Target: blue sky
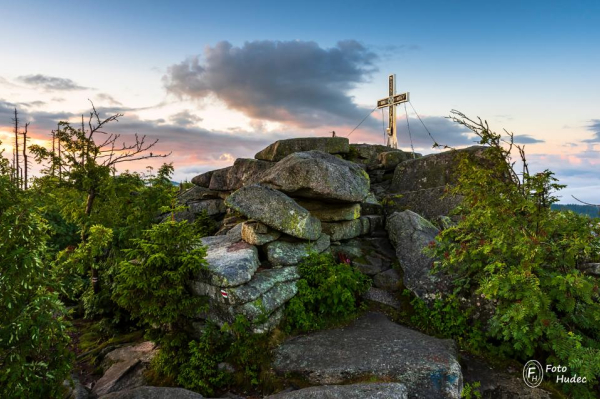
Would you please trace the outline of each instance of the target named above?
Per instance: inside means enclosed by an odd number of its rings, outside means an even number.
[[[197,173],[229,164],[235,157],[249,157],[276,138],[326,134],[332,129],[345,136],[385,93],[387,74],[396,72],[399,90],[411,92],[412,102],[438,140],[458,146],[469,145],[469,136],[443,118],[453,109],[487,119],[496,130],[507,129],[530,143],[525,146],[534,169],[552,169],[568,188],[562,192],[562,202],[573,202],[571,195],[600,204],[600,179],[597,172],[600,161],[600,2],[507,1],[499,2],[274,2],[159,2],[22,1],[3,4],[0,22],[0,137],[7,145],[8,130],[7,110],[17,105],[23,117],[31,119],[35,139],[43,141],[56,119],[73,118],[88,110],[88,98],[103,110],[126,113],[118,127],[125,135],[135,131],[162,139],[159,144],[165,152],[172,151],[177,178],[189,178]],[[352,142],[381,142],[381,113],[376,113],[350,138]],[[426,134],[409,113],[417,151],[432,153]],[[404,120],[399,120],[401,146],[409,148]]]

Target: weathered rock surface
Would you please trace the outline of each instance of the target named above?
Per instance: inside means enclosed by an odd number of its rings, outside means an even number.
[[[211,175],[210,182],[208,188],[212,190],[219,191],[226,191],[229,189],[228,182],[229,171],[233,168],[231,166],[225,168],[214,170]]]
[[[480,146],[473,146],[461,150],[447,151],[435,154],[428,155],[420,158],[404,161],[398,165],[395,171],[391,187],[392,192],[400,192],[413,191],[438,187],[456,183],[456,176],[453,175],[457,168],[459,156],[465,154],[481,157],[486,147]]]
[[[521,375],[516,376],[492,368],[487,364],[471,355],[463,354],[462,359],[462,370],[465,383],[480,382],[479,392],[482,394],[482,398],[489,399],[549,399],[553,397],[550,393],[539,387],[532,389],[527,386],[524,382]]]
[[[315,201],[301,200],[297,200],[298,204],[305,208],[314,216],[323,222],[347,221],[356,219],[361,216],[361,204],[346,204],[330,203]]]
[[[292,199],[286,195],[276,190],[256,184],[243,187],[235,192],[226,199],[226,205],[246,215],[248,218],[257,220],[277,230],[298,238],[310,240],[315,240],[319,238],[321,234],[321,225],[320,221],[299,205]]]
[[[462,377],[460,365],[457,360],[457,353],[453,341],[436,339],[391,322],[386,316],[378,313],[367,313],[347,327],[323,331],[308,335],[295,337],[286,341],[275,351],[274,370],[279,373],[296,373],[307,378],[311,384],[337,384],[363,377],[387,378],[405,385],[410,398],[460,398],[462,387]]]
[[[434,240],[439,230],[431,223],[414,212],[408,210],[403,212],[396,212],[388,218],[386,227],[388,231],[390,241],[395,247],[397,256],[404,274],[403,280],[406,287],[422,299],[429,300],[431,296],[441,292],[447,292],[449,288],[449,279],[438,274],[434,275],[430,273],[433,267],[434,259],[422,252]]]
[[[376,274],[373,279],[373,284],[375,287],[394,292],[395,291],[399,291],[401,287],[400,288],[401,275],[396,269],[390,269],[383,272]]]
[[[355,220],[339,222],[333,222],[329,223],[325,222],[322,223],[322,231],[327,234],[331,237],[331,241],[337,241],[349,239],[357,237],[361,235],[363,226],[362,222],[359,218]]]
[[[349,154],[347,155],[347,159],[353,162],[365,165],[370,169],[377,168],[380,163],[378,159],[379,154],[386,152],[397,152],[403,154],[405,153],[400,150],[391,148],[383,145],[363,144],[351,144]]]
[[[62,397],[65,399],[89,399],[89,393],[88,391],[75,376],[72,376],[72,381],[68,379],[63,382],[63,386],[67,389],[67,393]]]
[[[413,191],[409,191],[398,194],[386,195],[385,200],[385,212],[389,215],[397,211],[411,210],[430,220],[447,215],[462,202],[462,196],[455,196],[447,195],[443,198],[445,194],[445,186],[431,188]]]
[[[208,271],[202,271],[198,277],[199,281],[205,281],[212,285],[223,287],[237,286],[248,282],[260,265],[257,248],[241,240],[241,233],[239,237],[235,233],[236,239],[232,239],[233,234],[229,234],[224,236],[216,236],[206,237],[202,239],[202,243],[207,246],[207,254],[206,258]]]
[[[339,385],[331,385],[312,387],[302,389],[294,391],[267,396],[265,399],[392,399],[408,399],[406,387],[402,384],[398,383],[361,383],[363,384]]]
[[[300,277],[296,267],[286,267],[282,268],[261,270],[254,275],[251,281],[246,284],[240,286],[227,288],[225,291],[228,296],[226,299],[221,295],[221,287],[211,285],[201,282],[194,282],[192,289],[197,295],[204,296],[209,296],[210,298],[223,304],[234,305],[240,305],[257,300],[264,294],[272,289],[275,285],[295,281]]]
[[[384,209],[377,199],[373,193],[369,193],[369,195],[365,198],[361,204],[361,215],[384,215]]]
[[[205,397],[200,394],[181,388],[155,387],[147,386],[143,386],[136,388],[113,393],[102,396],[98,399],[174,399],[202,399]]]
[[[392,170],[396,168],[396,166],[402,162],[412,159],[420,158],[422,154],[414,154],[414,158],[412,153],[401,151],[388,151],[386,152],[382,152],[377,155],[377,160],[383,169],[388,170]]]
[[[204,187],[198,186],[193,186],[187,190],[177,195],[177,199],[179,203],[183,204],[187,204],[191,202],[195,202],[207,199],[219,199],[219,193],[211,190]]]
[[[131,359],[113,364],[95,384],[92,390],[93,395],[101,396],[109,393],[137,387],[144,385],[145,381],[143,376],[143,372],[145,368],[140,359]]]
[[[145,363],[150,363],[150,362],[156,354],[156,345],[150,341],[146,341],[138,344],[128,345],[110,351],[103,359],[101,365],[103,369],[108,369],[112,364],[125,361],[137,359]]]
[[[211,176],[212,178],[213,171],[209,171],[198,175],[191,179],[191,182],[197,186],[208,188],[210,184]]]
[[[329,200],[347,202],[360,202],[369,194],[369,175],[356,164],[336,157],[330,154],[319,151],[310,151],[291,154],[277,164],[263,175],[261,183],[296,197],[311,198],[317,198],[325,201]]]
[[[349,152],[349,139],[341,137],[313,137],[309,138],[299,138],[283,140],[279,140],[256,154],[255,158],[259,160],[270,161],[279,161],[289,155],[294,153],[315,150],[321,151],[332,154],[343,154]]]
[[[248,221],[243,223],[241,232],[243,240],[248,243],[252,245],[260,246],[276,240],[281,236],[280,232],[272,229],[265,225],[259,222],[252,221]]]
[[[260,179],[263,173],[275,165],[275,163],[253,159],[249,159],[237,158],[234,164],[228,172],[227,178],[226,189],[231,191],[235,191],[245,185],[257,183]]]
[[[310,242],[302,241],[286,241],[282,240],[271,242],[265,246],[268,260],[274,267],[281,266],[296,265],[312,251],[320,253],[329,248],[330,244],[330,237],[326,234],[322,234],[318,240]]]
[[[373,301],[384,305],[389,306],[395,309],[400,309],[401,304],[398,298],[393,294],[388,291],[375,287],[371,287],[363,296],[364,299]]]

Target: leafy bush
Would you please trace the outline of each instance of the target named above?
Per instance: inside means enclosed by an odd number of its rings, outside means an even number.
[[[529,173],[523,149],[513,144],[512,137],[505,143],[500,135],[492,132],[484,121],[475,122],[458,113],[455,120],[469,128],[480,137],[480,143],[489,146],[482,160],[476,161],[469,157],[463,157],[458,168],[459,184],[449,192],[464,196],[464,201],[457,211],[463,216],[459,224],[442,232],[433,251],[440,261],[439,266],[457,276],[456,293],[467,298],[474,293],[495,305],[495,312],[486,326],[486,332],[501,353],[524,361],[533,358],[553,364],[567,365],[569,374],[587,377],[588,383],[566,388],[576,390],[578,397],[592,397],[591,389],[597,383],[600,372],[600,308],[597,278],[583,274],[578,267],[600,252],[600,228],[587,217],[568,212],[553,211],[549,206],[557,200],[551,193],[561,188],[549,170],[534,174]],[[515,170],[509,154],[512,148],[518,148],[523,164],[522,178]]]
[[[348,264],[344,263],[337,263],[331,253],[312,253],[300,263],[298,267],[301,277],[298,283],[298,294],[290,300],[286,308],[286,330],[308,331],[320,329],[331,323],[345,319],[354,314],[358,309],[358,296],[367,291],[370,285],[368,278]]]
[[[118,304],[128,310],[145,325],[150,326],[158,335],[159,339],[169,331],[184,331],[188,328],[189,320],[198,314],[203,308],[203,300],[190,292],[187,285],[193,276],[206,267],[206,249],[201,245],[200,236],[194,233],[193,226],[184,221],[180,222],[167,221],[156,225],[142,234],[142,238],[133,240],[133,247],[125,251],[129,260],[122,262],[115,283],[114,298]]]
[[[55,285],[48,272],[48,267],[43,262],[46,250],[47,228],[43,220],[25,196],[10,179],[10,175],[6,160],[0,156],[0,238],[0,309],[0,397],[21,398],[46,397],[58,397],[61,391],[61,383],[69,375],[71,356],[67,348],[70,341],[67,331],[69,325],[65,317],[66,311],[55,290]]]

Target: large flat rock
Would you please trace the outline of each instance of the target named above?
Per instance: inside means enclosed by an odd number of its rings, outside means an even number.
[[[229,169],[225,189],[230,191],[234,191],[246,185],[257,183],[260,179],[263,173],[275,165],[275,163],[254,159],[237,158],[235,161],[233,166]]]
[[[321,224],[319,220],[311,215],[308,211],[299,205],[291,198],[279,191],[260,185],[255,184],[240,188],[228,197],[225,201],[226,205],[245,215],[249,218],[259,221],[272,228],[298,238],[310,240],[317,240],[321,235]]]
[[[144,386],[133,389],[131,389],[100,396],[100,399],[174,399],[202,399],[205,397],[200,394],[181,388],[159,387]]]
[[[434,338],[412,330],[392,322],[383,314],[369,312],[347,327],[323,331],[286,340],[275,352],[274,369],[280,374],[293,373],[306,377],[311,384],[338,384],[365,377],[387,378],[405,384],[410,398],[460,398],[462,383],[461,367],[457,359],[457,352],[453,341]]]
[[[399,164],[395,170],[391,186],[391,191],[399,193],[443,186],[447,184],[455,184],[457,180],[455,173],[461,155],[466,154],[481,158],[486,147],[482,146],[474,146],[463,149],[448,151],[429,155],[415,159],[407,160]]]
[[[265,397],[265,399],[404,399],[408,398],[406,388],[403,384],[397,383],[360,383],[362,384],[340,385],[331,385],[311,387],[289,392],[281,393]]]
[[[318,201],[302,200],[298,200],[297,202],[314,216],[323,222],[347,221],[356,219],[361,216],[361,205],[356,203],[350,204],[344,204],[330,203]]]
[[[343,160],[324,152],[318,151],[297,152],[288,156],[265,173],[260,182],[263,184],[296,197],[345,202],[361,202],[369,193],[370,182],[368,174],[358,165],[352,162]]]
[[[333,154],[343,154],[349,152],[349,139],[341,137],[311,137],[307,138],[297,138],[284,140],[280,140],[270,145],[256,154],[255,158],[259,160],[270,161],[279,161],[291,154],[298,152],[317,150]]]
[[[206,282],[214,286],[225,287],[237,286],[249,282],[260,265],[257,248],[243,241],[232,239],[230,234],[224,236],[216,236],[206,237],[202,239],[202,243],[207,246],[207,255],[205,258],[208,264],[208,270],[200,272],[198,279]]]

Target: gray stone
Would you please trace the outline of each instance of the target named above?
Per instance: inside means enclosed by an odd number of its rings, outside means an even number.
[[[320,151],[297,152],[288,156],[264,174],[261,180],[262,183],[296,197],[309,198],[317,198],[321,200],[330,200],[346,202],[360,202],[369,194],[369,176],[364,170],[354,163],[340,159],[332,155]]]
[[[371,234],[375,232],[384,228],[384,222],[385,220],[383,216],[379,215],[366,215],[361,217],[361,218],[368,219],[369,221],[369,229],[367,234]]]
[[[586,274],[591,275],[596,277],[600,277],[600,263],[585,263],[581,268],[582,271]]]
[[[258,182],[263,173],[275,165],[275,163],[252,159],[237,158],[235,161],[233,166],[229,169],[227,177],[226,189],[230,191],[235,191],[243,186],[253,184]]]
[[[330,245],[330,237],[326,234],[322,234],[318,240],[312,242],[292,241],[286,241],[282,240],[271,242],[265,246],[267,258],[274,267],[281,266],[296,265],[312,251],[320,253],[326,250]]]
[[[345,221],[357,219],[361,216],[361,208],[360,204],[344,204],[328,203],[319,201],[297,200],[298,204],[305,208],[314,216],[323,222]]]
[[[409,398],[460,398],[462,387],[462,377],[460,365],[457,359],[457,352],[453,341],[434,338],[394,323],[382,314],[370,312],[362,316],[349,326],[296,337],[287,340],[275,350],[274,370],[280,374],[292,373],[303,377],[313,384],[338,384],[366,377],[385,378],[402,383],[407,387]]]
[[[403,212],[396,212],[388,218],[386,227],[388,231],[390,241],[395,248],[397,256],[404,274],[403,280],[406,287],[422,299],[429,300],[439,293],[449,292],[450,282],[448,278],[439,274],[431,274],[434,259],[422,252],[435,238],[439,230],[431,223],[412,211]]]
[[[68,379],[63,382],[63,386],[67,389],[68,393],[63,396],[64,399],[89,399],[89,393],[87,389],[81,384],[78,378],[73,375],[71,380]]]
[[[296,281],[289,281],[275,284],[274,287],[255,300],[242,305],[233,310],[235,315],[242,314],[251,321],[258,319],[261,315],[269,315],[281,307],[293,297],[295,296],[298,291]]]
[[[399,291],[401,287],[400,288],[401,275],[397,270],[393,269],[389,269],[374,276],[373,281],[374,286],[388,291]]]
[[[241,232],[243,240],[248,243],[252,245],[260,246],[276,240],[281,236],[280,232],[272,229],[265,225],[259,222],[252,221],[248,221],[243,223]]]
[[[293,267],[287,267],[275,269],[267,269],[257,272],[248,283],[235,287],[224,289],[227,295],[226,300],[221,293],[222,287],[209,285],[209,284],[197,281],[192,286],[193,291],[196,295],[207,296],[212,300],[227,305],[239,305],[254,301],[273,288],[276,284],[288,282],[296,280],[300,277],[298,273],[297,268]]]
[[[462,202],[462,197],[446,194],[446,188],[443,186],[431,188],[405,192],[398,194],[387,195],[383,201],[385,212],[389,215],[397,211],[411,210],[429,219],[434,219],[448,215]]]
[[[202,174],[198,175],[191,179],[191,182],[197,186],[208,188],[210,184],[211,176],[212,178],[213,171],[209,171]]]
[[[103,369],[107,369],[115,363],[137,359],[144,363],[150,363],[153,358],[157,353],[155,344],[150,341],[146,341],[137,344],[127,345],[113,350],[106,354],[106,355],[102,361],[101,365]]]
[[[232,167],[228,167],[216,170],[213,171],[211,176],[210,183],[208,188],[215,191],[225,191],[229,190],[229,185],[228,181],[229,173]]]
[[[321,222],[298,204],[292,199],[286,195],[276,190],[259,185],[250,185],[241,188],[228,197],[225,203],[228,206],[247,216],[248,218],[257,220],[277,230],[298,238],[310,240],[315,240],[321,236]]]
[[[266,399],[388,399],[392,398],[397,399],[404,399],[408,398],[406,388],[403,384],[395,383],[360,383],[362,384],[340,385],[331,385],[312,387],[302,389],[294,391],[267,396]]]
[[[92,390],[92,395],[101,396],[110,393],[141,386],[145,384],[143,373],[145,367],[140,359],[135,359],[135,358],[113,364],[95,384]]]
[[[98,399],[175,399],[202,399],[205,397],[200,394],[181,388],[158,387],[142,386],[137,388],[113,393],[102,396]]]
[[[365,216],[368,215],[384,215],[384,209],[375,196],[371,191],[369,194],[361,204],[361,215]]]
[[[366,217],[362,217],[359,219],[361,223],[361,235],[368,235],[371,231],[371,226],[370,219]]]
[[[549,392],[539,387],[531,389],[526,386],[521,375],[512,375],[500,370],[495,369],[491,367],[483,361],[465,353],[461,353],[462,366],[462,370],[465,383],[470,383],[479,382],[480,386],[477,390],[481,393],[482,398],[491,399],[549,399],[553,397]]]
[[[400,163],[405,161],[422,157],[422,155],[415,153],[414,157],[412,153],[401,151],[389,151],[387,152],[383,152],[378,154],[377,159],[379,164],[386,170],[394,170]]]
[[[351,144],[349,154],[347,155],[347,159],[353,162],[366,165],[370,168],[374,168],[378,166],[379,162],[378,157],[380,153],[395,151],[403,154],[403,151],[391,148],[383,145],[363,144]]]
[[[181,193],[177,197],[177,201],[181,204],[187,204],[191,202],[196,202],[207,199],[219,199],[219,193],[211,190],[204,187],[198,186],[194,186]]]
[[[336,222],[327,223],[325,222],[322,223],[322,231],[327,234],[331,237],[331,241],[336,241],[349,239],[357,237],[361,235],[362,231],[362,223],[360,219],[350,221]]]
[[[386,261],[380,257],[370,256],[365,256],[364,260],[358,261],[353,261],[352,265],[354,266],[362,273],[372,277],[382,272],[390,269],[390,263]]]
[[[242,241],[233,242],[231,236],[224,236],[214,236],[202,238],[202,243],[207,246],[207,255],[205,259],[207,262],[207,270],[201,271],[197,279],[215,286],[226,287],[236,286],[249,282],[260,265],[257,248]]]
[[[312,137],[310,138],[300,138],[280,140],[270,145],[255,155],[256,159],[268,161],[279,161],[289,155],[294,153],[315,150],[321,151],[332,154],[340,154],[349,152],[349,139],[341,137]]]
[[[391,187],[392,192],[396,192],[400,193],[408,191],[413,191],[443,186],[447,184],[455,184],[457,180],[455,173],[460,155],[464,154],[481,157],[486,147],[480,146],[474,146],[463,149],[443,152],[405,161],[401,163],[396,167]]]
[[[227,209],[222,199],[208,199],[203,201],[188,203],[189,211],[195,214],[198,214],[202,212],[206,212],[208,216],[223,214],[227,211]]]
[[[364,299],[373,301],[384,305],[389,306],[395,309],[400,309],[401,304],[397,297],[393,294],[388,291],[375,287],[371,287],[363,296]]]

